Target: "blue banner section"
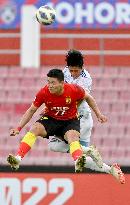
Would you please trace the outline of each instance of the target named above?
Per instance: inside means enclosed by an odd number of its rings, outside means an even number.
[[[40,6],[48,4],[53,7],[56,11],[56,21],[50,26],[47,27],[49,28],[71,28],[69,29],[78,28],[90,28],[94,29],[98,28],[102,29],[107,28],[130,28],[130,0],[110,0],[106,1],[98,0],[93,1],[89,0],[65,0],[51,0],[53,1],[45,0],[0,0],[0,28],[5,29],[14,28],[18,28],[20,27],[21,19],[22,12],[21,11],[22,6],[27,5],[33,5],[37,8],[41,7]]]

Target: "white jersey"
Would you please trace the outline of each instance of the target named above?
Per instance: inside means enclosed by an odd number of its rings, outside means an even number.
[[[66,83],[70,83],[79,85],[80,86],[85,90],[90,93],[92,84],[92,79],[88,71],[84,69],[83,70],[78,78],[75,79],[72,77],[68,67],[65,67],[63,71],[64,73],[64,79]],[[88,113],[91,113],[91,110],[89,106],[85,100],[83,101],[82,102],[78,108],[79,115],[82,116],[86,116],[87,118]]]

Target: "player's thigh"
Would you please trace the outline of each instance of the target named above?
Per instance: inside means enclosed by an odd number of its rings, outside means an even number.
[[[43,134],[42,137],[50,138],[49,137],[49,136],[53,136],[58,128],[59,126],[58,122],[56,122],[58,121],[50,117],[44,116],[40,116],[42,117],[38,120],[36,121],[39,123],[44,127],[44,131],[46,132],[46,135]]]
[[[68,152],[69,148],[68,144],[63,140],[58,138],[59,137],[53,137],[49,140],[48,145],[49,149],[52,151],[59,152],[63,152],[64,153]]]
[[[40,136],[44,137],[48,134],[47,133],[44,126],[40,123],[38,122],[36,122],[31,126],[30,131],[31,132],[34,134],[36,135],[34,136]]]
[[[86,133],[91,132],[91,131],[93,127],[93,120],[91,114],[90,115],[89,114],[87,118],[82,117],[80,120],[80,132],[82,135]]]
[[[73,142],[74,141],[79,140],[80,132],[80,121],[79,119],[75,119],[73,120],[69,120],[64,127],[63,131],[64,135],[64,139],[69,143]]]

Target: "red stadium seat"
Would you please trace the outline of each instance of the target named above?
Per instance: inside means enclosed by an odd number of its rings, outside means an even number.
[[[36,82],[35,79],[31,78],[22,78],[20,83],[20,87],[23,87],[27,89],[27,88],[34,87],[36,86]]]
[[[108,112],[107,114],[108,122],[106,122],[110,125],[108,126],[116,124],[117,125],[119,121],[119,118],[118,113],[116,113]]]
[[[7,97],[6,101],[10,103],[20,103],[22,101],[22,97],[21,92],[20,92],[17,90],[10,90],[7,95]]]
[[[7,92],[3,90],[0,90],[0,103],[4,103],[6,101],[7,97]]]
[[[113,89],[116,90],[122,91],[127,89],[128,83],[128,81],[124,78],[115,78],[113,86]]]
[[[99,136],[100,134],[100,137],[105,136],[108,134],[108,127],[103,126],[99,125],[98,126],[94,126],[93,131],[94,135],[98,135]]]
[[[4,78],[0,78],[0,89],[3,89],[5,85],[5,79]]]
[[[107,137],[108,136],[104,137],[103,137],[102,141],[103,140],[102,146],[105,147],[107,146],[112,148],[115,149],[116,149],[117,143],[118,142],[116,138],[116,137],[111,136]]]
[[[24,70],[19,67],[10,67],[12,68],[8,69],[8,77],[11,78],[17,78],[18,79],[23,77],[24,75]]]
[[[101,109],[104,114],[106,113],[110,113],[111,111],[111,101],[105,101],[104,103],[103,99],[100,99],[99,104],[100,109]]]
[[[119,68],[117,67],[106,67],[103,71],[103,75],[104,77],[109,79],[110,78],[116,78],[118,76],[119,72]]]
[[[129,146],[130,141],[129,140],[130,128],[129,124],[130,120],[130,110],[129,95],[130,91],[128,86],[130,83],[129,78],[129,74],[130,70],[121,68],[104,68],[100,69],[99,67],[91,68],[90,66],[89,71],[92,76],[93,80],[92,94],[95,98],[101,110],[108,118],[108,122],[104,124],[100,124],[93,113],[94,123],[94,127],[92,133],[92,143],[96,144],[102,155],[103,159],[106,163],[111,164],[115,162],[120,162],[123,166],[128,164],[130,155]],[[0,91],[1,95],[0,102],[0,115],[2,120],[1,124],[0,129],[2,136],[0,140],[0,152],[2,153],[2,157],[0,157],[1,163],[5,165],[6,163],[6,158],[9,152],[15,154],[17,150],[18,145],[21,139],[31,126],[31,122],[35,122],[35,120],[39,118],[39,114],[37,113],[32,120],[21,132],[18,138],[13,138],[13,141],[9,136],[9,129],[16,126],[22,115],[28,108],[38,90],[46,84],[46,75],[48,71],[51,67],[44,67],[38,70],[34,70],[33,68],[29,70],[21,69],[18,67],[11,67],[10,70],[0,71]],[[22,162],[22,164],[26,164],[45,165],[73,165],[73,161],[70,155],[66,154],[56,153],[50,152],[47,145],[47,141],[39,137],[34,147],[28,155]],[[6,144],[5,149],[2,148],[4,144]],[[40,160],[36,160],[38,156]]]
[[[9,126],[7,124],[3,126],[1,124],[0,128],[0,132],[1,136],[6,136],[7,133],[9,133]]]
[[[126,106],[124,102],[118,101],[113,103],[112,102],[111,111],[114,113],[120,113],[118,112],[122,113],[125,113],[126,109]]]
[[[8,67],[0,67],[0,79],[3,78],[3,79],[7,77],[8,77],[8,69],[9,71]]]
[[[121,91],[120,94],[120,99],[119,97],[120,101],[126,102],[130,102],[130,91],[128,90],[123,90],[125,91]]]
[[[119,123],[125,125],[129,124],[127,123],[130,122],[130,116],[127,112],[126,114],[120,116],[119,119]]]
[[[104,89],[108,90],[112,88],[113,86],[113,80],[108,78],[109,79],[104,78],[100,78],[99,83],[98,82],[99,89],[103,89],[104,91]]]
[[[103,74],[103,69],[95,66],[93,67],[88,67],[86,68],[89,72],[93,78],[101,78]]]
[[[126,157],[125,156],[125,150],[120,148],[119,149],[115,149],[111,151],[111,158],[115,159],[117,162],[122,158]]]
[[[108,147],[101,147],[103,146],[99,147],[98,148],[100,152],[102,157],[103,157],[103,162],[104,160],[107,161],[108,160],[109,162],[110,156],[110,148]]]
[[[114,90],[104,90],[102,97],[103,95],[103,101],[106,101],[109,102],[107,101],[111,102],[115,102],[116,101],[117,103],[118,97],[118,92]]]
[[[27,103],[32,104],[30,103],[34,100],[36,93],[36,91],[35,90],[31,90],[30,92],[27,90],[23,92],[22,97],[22,101],[25,103]]]
[[[122,147],[126,148],[127,146],[129,149],[130,145],[130,137],[124,137],[120,138],[119,142],[119,146]]]
[[[92,94],[96,101],[101,101],[103,96],[103,92],[100,90],[96,90],[96,89],[92,91]]]
[[[128,78],[130,78],[130,68],[128,67],[120,67],[119,72],[119,77],[127,79]]]
[[[38,68],[31,68],[27,69],[23,69],[24,73],[24,78],[35,78],[33,79],[39,78],[40,74],[40,69]]]
[[[125,128],[122,124],[122,126],[120,125],[119,127],[119,124],[113,126],[112,124],[109,128],[109,134],[115,136],[116,137],[125,135]]]
[[[19,82],[20,84],[19,78],[18,80],[15,76],[14,78],[6,78],[5,85],[4,84],[4,89],[9,90],[17,90],[19,87]]]

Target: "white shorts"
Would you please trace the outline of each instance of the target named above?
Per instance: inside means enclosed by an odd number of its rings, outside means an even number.
[[[91,113],[90,113],[86,116],[88,117],[84,117],[84,115],[80,120],[80,141],[84,141],[85,142],[90,143],[91,132],[92,130],[93,125],[93,121]]]
[[[88,147],[90,143],[91,132],[92,130],[93,125],[93,121],[91,113],[89,113],[86,118],[83,116],[80,120],[80,142],[82,146]],[[50,150],[52,151],[59,152],[63,152],[65,153],[69,151],[69,145],[67,144],[63,141],[57,137],[52,137],[49,142],[48,145]]]

